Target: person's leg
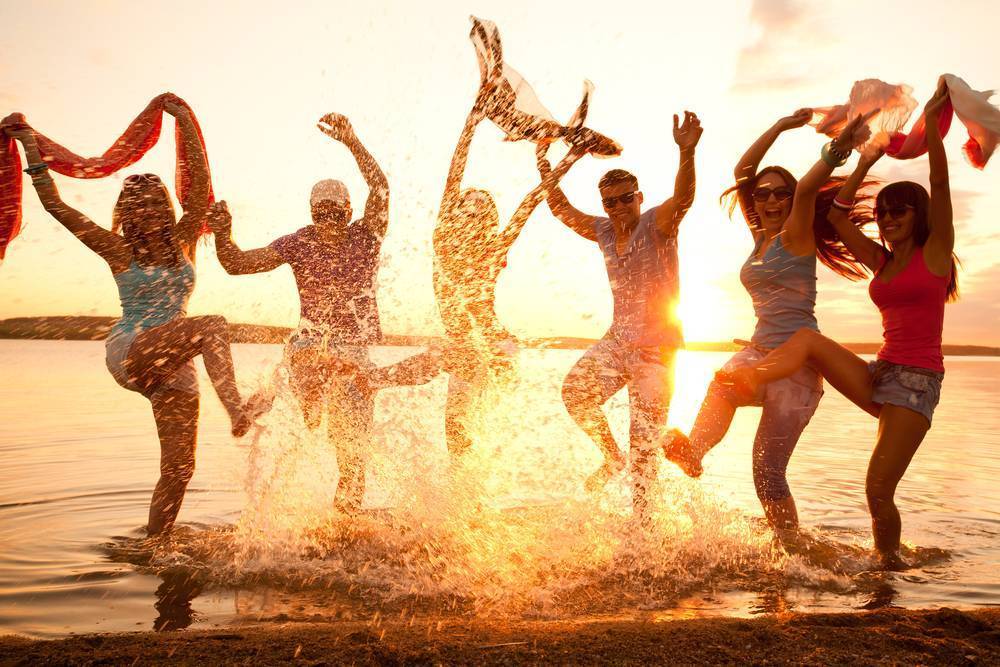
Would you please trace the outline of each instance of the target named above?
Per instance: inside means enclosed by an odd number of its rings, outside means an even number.
[[[374,411],[374,399],[370,393],[358,391],[349,377],[333,377],[327,403],[328,415],[328,437],[336,451],[339,476],[335,505],[341,512],[352,513],[359,509],[363,500],[365,491],[367,457],[369,450]]]
[[[166,324],[143,331],[134,339],[125,362],[125,370],[131,381],[142,391],[150,391],[169,377],[198,354],[202,355],[205,366],[215,389],[232,422],[234,435],[241,436],[252,426],[236,384],[231,352],[227,321],[223,317],[215,315],[176,319]]]
[[[676,430],[670,431],[664,441],[664,453],[666,458],[675,463],[689,476],[697,478],[703,473],[702,461],[705,455],[724,438],[730,426],[737,407],[760,403],[742,397],[732,387],[714,379],[710,384],[689,437]],[[764,355],[751,347],[747,347],[732,356],[723,367],[723,372],[758,362]]]
[[[720,371],[715,375],[720,382],[734,384],[744,395],[754,395],[760,385],[789,377],[809,363],[816,370],[839,392],[863,410],[878,417],[880,406],[872,401],[872,384],[867,362],[834,341],[811,329],[800,329],[785,343],[771,352],[754,367],[740,367],[728,372]]]
[[[326,395],[331,376],[328,366],[323,362],[323,356],[319,350],[311,348],[293,349],[289,352],[290,386],[299,403],[306,426],[311,430],[316,430],[321,424],[326,401]]]
[[[627,360],[630,378],[628,384],[630,407],[630,470],[633,493],[633,509],[640,518],[645,518],[649,504],[649,496],[657,477],[659,444],[665,434],[673,386],[675,349],[640,348],[631,351]]]
[[[625,467],[625,460],[612,433],[602,406],[627,383],[621,356],[616,350],[617,342],[606,337],[590,348],[576,363],[565,378],[562,389],[563,401],[570,416],[600,449],[604,455],[604,463],[586,482],[587,491],[592,491],[600,488],[615,474]]]
[[[199,394],[162,388],[150,397],[161,448],[160,477],[153,492],[150,505],[147,532],[151,536],[169,532],[174,524],[182,503],[187,486],[194,473],[199,409]]]
[[[815,412],[822,393],[822,383],[816,375],[807,369],[794,377],[768,385],[763,398],[763,408],[753,447],[753,474],[756,491],[769,524],[781,539],[798,529],[797,509],[787,481],[787,466],[799,438]]]
[[[388,366],[372,368],[369,372],[359,375],[358,382],[359,389],[373,393],[381,389],[390,387],[422,385],[430,381],[440,373],[442,369],[441,351],[435,350],[429,350],[414,355]]]
[[[870,460],[866,481],[866,493],[872,520],[875,547],[886,569],[898,569],[905,566],[899,555],[901,528],[901,519],[894,502],[894,495],[898,484],[930,427],[928,420],[922,414],[900,406],[887,404],[882,407],[876,444]]]
[[[445,433],[447,449],[453,460],[464,454],[471,446],[471,440],[469,436],[466,422],[476,391],[472,381],[459,376],[456,372],[452,371],[449,375],[448,387],[445,410]]]

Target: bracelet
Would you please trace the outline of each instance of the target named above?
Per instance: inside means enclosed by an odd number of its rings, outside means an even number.
[[[840,151],[833,146],[832,140],[823,146],[821,152],[821,158],[830,166],[836,168],[844,165],[847,161],[851,152],[849,149],[846,153]]]
[[[842,200],[837,195],[832,202],[832,206],[841,210],[848,211],[853,210],[854,202],[846,202]]]
[[[22,170],[27,174],[32,175],[43,172],[48,170],[48,165],[43,162],[32,165],[29,165],[26,169]]]

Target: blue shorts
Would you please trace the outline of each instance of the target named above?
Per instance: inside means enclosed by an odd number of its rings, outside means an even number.
[[[904,407],[923,415],[931,424],[934,411],[939,401],[944,373],[922,368],[898,364],[883,360],[869,362],[868,369],[872,379],[872,401],[880,405],[889,404]]]

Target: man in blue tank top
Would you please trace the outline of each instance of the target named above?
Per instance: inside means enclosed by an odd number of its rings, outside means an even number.
[[[687,111],[682,125],[675,114],[673,136],[681,152],[673,196],[660,205],[642,212],[643,196],[635,176],[619,168],[604,175],[598,184],[606,217],[591,216],[573,207],[558,187],[549,192],[548,202],[553,214],[578,235],[597,243],[604,256],[614,304],[613,320],[608,331],[573,367],[563,384],[563,400],[571,417],[602,450],[605,460],[601,467],[588,478],[586,485],[591,492],[602,487],[610,478],[625,467],[625,457],[621,454],[602,409],[603,404],[624,387],[628,389],[630,407],[630,469],[632,477],[633,506],[641,515],[646,508],[648,485],[655,479],[658,467],[656,451],[665,428],[672,390],[673,361],[677,350],[683,345],[682,331],[675,312],[679,291],[677,247],[678,226],[693,201],[695,186],[694,152],[702,131],[697,115]],[[539,169],[544,173],[550,167],[544,158],[539,159]]]

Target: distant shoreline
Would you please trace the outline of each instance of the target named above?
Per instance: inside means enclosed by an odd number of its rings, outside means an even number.
[[[0,320],[0,339],[83,340],[103,340],[111,326],[118,318],[99,316],[48,316],[39,317],[13,318]],[[285,327],[240,323],[230,323],[230,332],[232,343],[283,344],[294,329]],[[542,349],[585,349],[596,343],[595,339],[579,337],[522,338],[521,343],[524,347]],[[945,344],[943,348],[945,356],[1000,356],[1000,347]],[[433,336],[399,335],[386,334],[383,344],[389,346],[424,346],[440,337]],[[740,348],[734,342],[688,342],[684,349],[695,351],[732,351]],[[881,343],[846,343],[845,347],[858,354],[875,354],[880,347]]]

